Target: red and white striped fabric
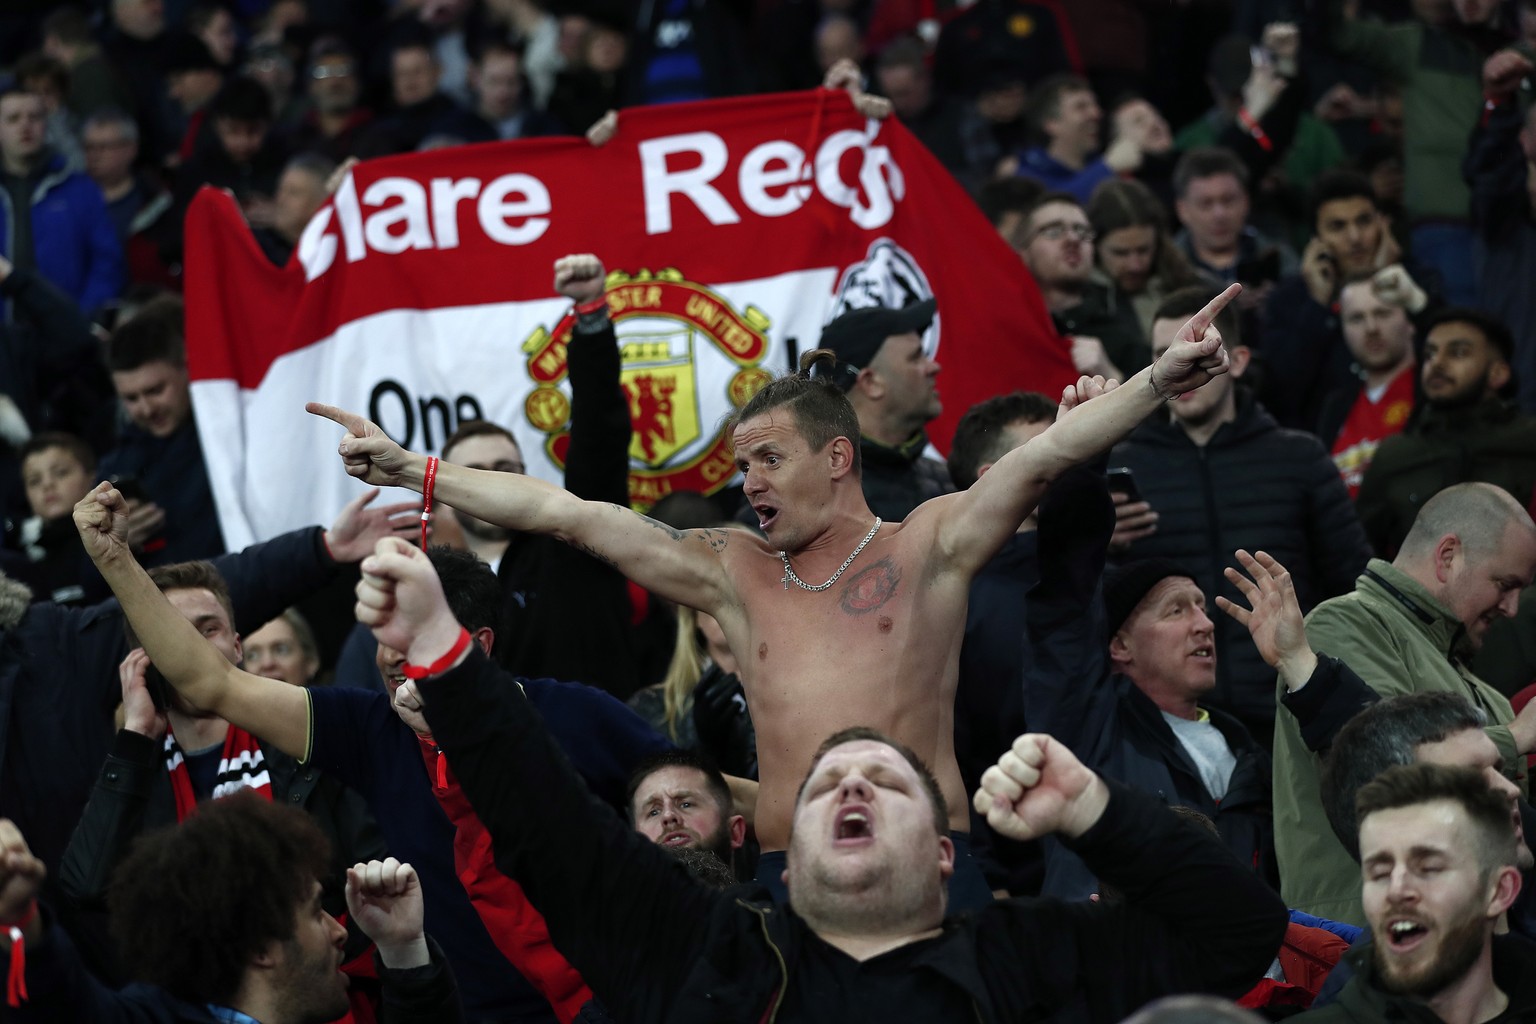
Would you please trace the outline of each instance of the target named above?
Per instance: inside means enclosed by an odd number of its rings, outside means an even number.
[[[938,380],[945,408],[931,435],[942,450],[965,407],[992,394],[1023,388],[1055,394],[1075,377],[1067,344],[1056,333],[1033,281],[954,180],[898,122],[862,120],[843,93],[821,91],[626,110],[615,139],[599,148],[573,137],[478,145],[370,161],[357,166],[311,223],[287,268],[265,261],[231,197],[208,188],[193,202],[186,225],[188,354],[196,415],[225,539],[232,548],[330,517],[360,487],[337,466],[335,425],[303,414],[303,401],[317,400],[366,413],[411,450],[433,453],[462,419],[483,416],[513,430],[535,475],[559,480],[571,411],[563,361],[569,303],[551,294],[552,262],[568,252],[594,252],[604,259],[634,425],[630,494],[640,508],[677,488],[713,492],[734,473],[721,421],[801,351],[815,347],[823,323],[846,309],[937,297],[939,315],[927,340],[945,369]]]

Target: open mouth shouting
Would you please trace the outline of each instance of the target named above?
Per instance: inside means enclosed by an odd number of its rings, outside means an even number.
[[[1385,940],[1388,947],[1393,953],[1407,953],[1416,948],[1427,939],[1429,932],[1428,926],[1414,918],[1398,917],[1388,921]]]
[[[765,533],[779,516],[779,509],[771,504],[759,503],[752,506],[759,519],[759,526]]]
[[[870,811],[865,805],[855,804],[844,807],[838,811],[834,819],[833,832],[834,846],[839,848],[863,846],[873,843],[875,836],[874,827]]]

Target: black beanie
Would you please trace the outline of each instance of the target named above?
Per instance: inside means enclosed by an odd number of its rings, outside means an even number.
[[[1104,599],[1108,620],[1108,636],[1113,637],[1149,592],[1164,579],[1171,577],[1183,577],[1193,579],[1193,575],[1175,561],[1167,558],[1154,557],[1128,562],[1106,574],[1103,587]]]

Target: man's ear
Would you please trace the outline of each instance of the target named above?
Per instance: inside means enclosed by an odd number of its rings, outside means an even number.
[[[491,656],[494,645],[495,637],[494,630],[490,627],[482,627],[472,632],[472,638],[487,656]]]
[[[1503,390],[1511,379],[1512,371],[1507,361],[1500,357],[1493,361],[1488,370],[1486,380],[1486,390],[1495,393]]]
[[[1452,533],[1447,533],[1441,537],[1434,549],[1433,560],[1437,581],[1442,584],[1448,582],[1449,576],[1461,551],[1461,543],[1459,537]]]
[[[956,856],[953,840],[947,835],[939,835],[939,851],[940,857],[939,864],[941,880],[947,881],[954,873]]]
[[[988,472],[995,464],[994,462],[986,462],[977,467],[976,476],[978,480]]]
[[[886,386],[882,377],[873,368],[865,367],[858,370],[851,392],[857,394],[870,401],[880,400],[886,392]]]
[[[728,831],[731,849],[739,849],[744,845],[746,834],[746,821],[743,815],[732,815],[728,821]]]
[[[1123,631],[1118,631],[1110,638],[1109,651],[1112,662],[1129,663],[1131,659],[1131,654]]]
[[[853,441],[843,436],[837,436],[828,444],[828,451],[829,468],[833,479],[839,479],[850,474],[853,470],[855,450]]]
[[[248,962],[249,966],[258,970],[270,971],[276,969],[282,961],[282,942],[273,940],[256,952],[252,954]]]
[[[1493,877],[1487,910],[1487,915],[1490,919],[1499,917],[1515,902],[1522,888],[1522,877],[1516,868],[1506,865],[1498,870]]]
[[[1230,364],[1229,374],[1234,380],[1242,377],[1250,365],[1251,359],[1251,349],[1243,345],[1228,345],[1228,352]]]

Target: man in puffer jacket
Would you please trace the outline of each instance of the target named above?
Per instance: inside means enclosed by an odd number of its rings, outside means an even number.
[[[1150,512],[1141,504],[1121,501],[1112,551],[1123,558],[1169,557],[1187,569],[1213,608],[1218,594],[1234,600],[1238,592],[1221,575],[1235,549],[1264,550],[1290,568],[1304,613],[1321,600],[1347,591],[1370,556],[1369,545],[1334,464],[1315,436],[1284,428],[1246,391],[1235,386],[1248,364],[1249,350],[1237,343],[1237,325],[1216,320],[1232,359],[1232,373],[1172,402],[1169,417],[1152,416],[1111,452],[1110,467],[1128,467]],[[1247,632],[1231,620],[1216,621],[1217,681],[1208,703],[1236,716],[1263,744],[1273,732],[1275,673],[1262,661]],[[1153,325],[1153,354],[1167,347],[1186,309],[1198,310],[1210,295],[1199,287],[1174,292],[1157,311]]]

